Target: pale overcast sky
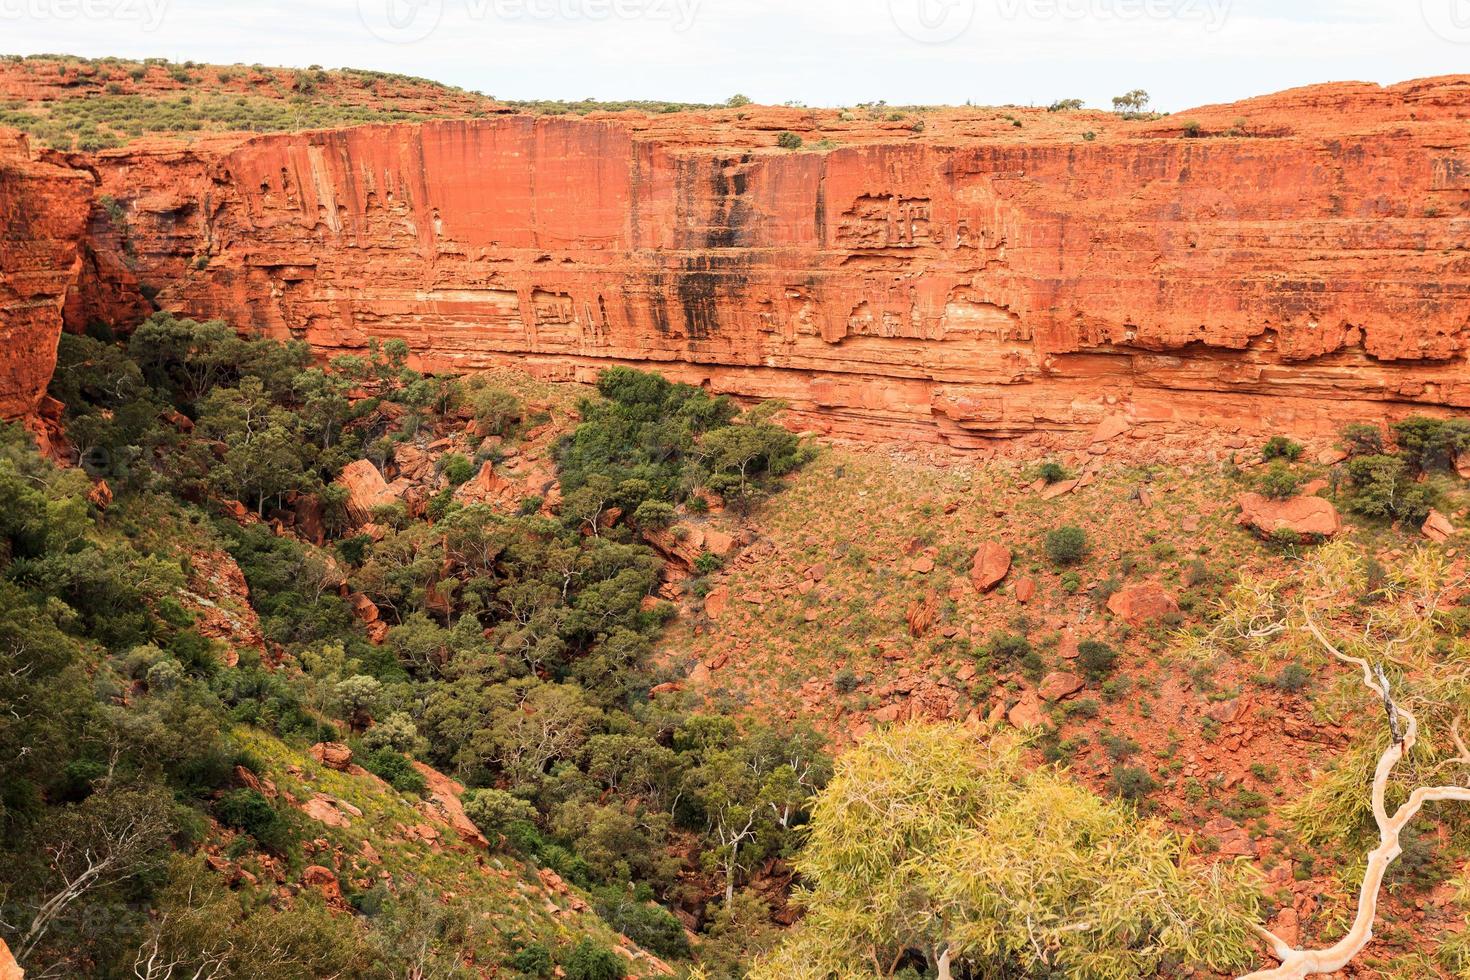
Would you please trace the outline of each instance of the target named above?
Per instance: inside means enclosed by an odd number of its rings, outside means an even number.
[[[0,53],[152,56],[220,63],[350,66],[420,75],[505,98],[648,98],[718,102],[738,91],[763,102],[845,105],[882,99],[892,103],[1041,104],[1071,96],[1105,108],[1114,94],[1139,86],[1153,93],[1156,108],[1174,110],[1328,80],[1394,81],[1470,70],[1470,0],[0,0]]]

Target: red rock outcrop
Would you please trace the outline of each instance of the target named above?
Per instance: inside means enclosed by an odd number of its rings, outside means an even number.
[[[372,521],[373,512],[380,507],[390,505],[398,501],[401,496],[385,480],[376,465],[367,460],[360,460],[345,466],[336,482],[348,490],[346,508],[351,519],[361,526]]]
[[[585,379],[609,363],[644,364],[727,393],[788,398],[799,424],[834,433],[943,439],[958,445],[1028,431],[1179,419],[1298,431],[1335,428],[1342,418],[1470,405],[1470,259],[1464,229],[1470,209],[1470,75],[1381,86],[1358,83],[1318,86],[1141,123],[1095,113],[950,109],[927,115],[925,128],[796,108],[574,118],[515,115],[256,137],[142,142],[89,160],[126,219],[138,278],[162,288],[159,304],[196,316],[225,316],[242,329],[305,338],[325,353],[360,349],[370,337],[404,337],[430,367],[468,370],[512,361],[550,379]],[[839,145],[787,153],[772,145],[783,128]],[[105,278],[111,244],[97,240],[95,275]]]
[[[1177,600],[1157,583],[1149,582],[1119,591],[1109,598],[1108,608],[1111,613],[1134,627],[1165,620],[1170,616],[1179,613],[1180,609]]]
[[[1325,498],[1314,496],[1302,496],[1287,500],[1273,500],[1252,492],[1238,497],[1241,514],[1237,522],[1253,529],[1262,537],[1269,538],[1284,531],[1296,534],[1304,539],[1333,538],[1342,531],[1342,519],[1335,506]]]
[[[1006,547],[995,542],[986,541],[974,556],[971,571],[971,581],[977,591],[983,593],[993,591],[1009,574],[1013,560],[1011,551]]]
[[[0,937],[0,980],[24,980],[24,972],[14,958],[6,942]]]
[[[1423,535],[1430,540],[1442,544],[1447,542],[1459,532],[1451,520],[1437,510],[1431,510],[1422,528]]]
[[[57,342],[63,326],[63,307],[82,267],[81,246],[92,205],[94,181],[89,173],[34,160],[26,137],[0,129],[0,343],[0,420],[34,420],[55,366]]]

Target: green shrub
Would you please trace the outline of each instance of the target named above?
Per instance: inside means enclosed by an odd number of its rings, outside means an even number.
[[[1470,450],[1470,420],[1464,419],[1443,420],[1417,416],[1394,423],[1392,427],[1399,450],[1410,465],[1423,472],[1451,468],[1460,454]]]
[[[383,748],[366,754],[361,757],[363,767],[389,784],[398,792],[423,795],[427,788],[426,779],[403,754],[388,748]]]
[[[984,651],[992,665],[1002,668],[1019,669],[1028,676],[1039,676],[1044,670],[1044,663],[1025,635],[997,632],[992,635]]]
[[[534,824],[537,812],[528,802],[500,789],[481,789],[473,791],[467,795],[464,805],[466,816],[493,842],[501,836],[510,837],[517,824]]]
[[[1069,478],[1069,473],[1062,465],[1054,461],[1049,461],[1040,465],[1037,471],[1039,477],[1049,484],[1061,483]]]
[[[217,802],[215,810],[217,818],[224,825],[247,833],[263,847],[277,854],[285,854],[293,841],[289,825],[280,813],[262,793],[253,789],[242,789],[229,792]]]
[[[623,960],[614,952],[585,936],[567,956],[562,965],[567,980],[623,980],[626,974]]]
[[[506,960],[506,965],[523,976],[534,978],[548,978],[554,975],[555,967],[550,950],[542,943],[533,943],[520,949]]]
[[[636,509],[633,516],[634,524],[641,528],[656,530],[666,528],[675,522],[676,512],[674,506],[664,501],[654,500],[645,500]]]
[[[1075,526],[1065,526],[1047,533],[1044,542],[1045,551],[1053,564],[1060,567],[1072,566],[1081,562],[1088,552],[1088,537],[1084,530]]]
[[[477,470],[473,463],[464,455],[457,453],[450,453],[443,458],[441,465],[443,474],[451,486],[456,487],[461,486],[475,476]]]
[[[1276,687],[1285,692],[1292,693],[1298,693],[1306,688],[1310,682],[1312,677],[1311,673],[1305,666],[1298,662],[1292,662],[1285,667],[1274,683]]]
[[[702,553],[695,559],[695,571],[701,575],[709,575],[720,570],[725,562],[717,555],[707,551]]]
[[[793,150],[800,149],[804,144],[804,140],[798,134],[787,131],[779,134],[777,138],[777,145],[781,148],[789,150]]]
[[[1262,451],[1263,460],[1276,460],[1297,461],[1304,453],[1305,447],[1283,436],[1274,436],[1267,442]]]
[[[686,959],[692,954],[683,925],[671,912],[659,905],[641,900],[624,887],[614,885],[595,891],[595,903],[598,914],[613,929],[664,959]]]
[[[1122,799],[1137,803],[1143,801],[1157,789],[1159,785],[1145,769],[1120,765],[1114,768],[1109,779],[1109,788],[1116,795]]]
[[[467,403],[482,433],[494,436],[505,436],[511,433],[524,416],[524,404],[514,393],[496,387],[483,387],[471,391],[467,399]]]
[[[1353,488],[1347,502],[1350,509],[1365,516],[1389,519],[1399,519],[1418,524],[1426,519],[1435,502],[1434,490],[1430,485],[1415,482],[1407,464],[1398,456],[1378,455],[1355,458],[1348,463],[1348,472]]]
[[[1342,429],[1340,435],[1342,447],[1352,457],[1382,455],[1385,450],[1384,432],[1378,425],[1360,422],[1351,424]]]
[[[1078,644],[1078,665],[1086,677],[1093,681],[1101,681],[1110,677],[1115,670],[1118,654],[1112,647],[1101,641],[1088,639]]]
[[[1278,460],[1265,469],[1259,480],[1258,485],[1261,493],[1269,498],[1283,500],[1294,497],[1300,488],[1300,478],[1287,464]]]

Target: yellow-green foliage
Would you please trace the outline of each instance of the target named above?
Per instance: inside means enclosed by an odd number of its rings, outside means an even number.
[[[1413,751],[1397,768],[1386,792],[1390,810],[1405,802],[1412,787],[1458,778],[1443,765],[1455,753],[1450,725],[1470,700],[1470,648],[1445,630],[1445,595],[1452,578],[1448,559],[1439,549],[1420,548],[1387,567],[1375,566],[1352,541],[1340,541],[1317,550],[1286,579],[1243,578],[1230,592],[1214,628],[1206,635],[1186,639],[1194,656],[1206,656],[1221,648],[1247,654],[1262,667],[1299,660],[1310,664],[1325,691],[1318,697],[1318,710],[1332,721],[1355,724],[1359,732],[1347,751],[1283,812],[1301,838],[1310,844],[1359,844],[1373,832],[1371,789],[1374,770],[1391,737],[1387,723],[1373,724],[1383,714],[1373,695],[1364,689],[1361,668],[1333,657],[1315,638],[1308,624],[1313,622],[1345,656],[1363,659],[1388,677],[1397,703],[1417,716],[1420,738]]]
[[[978,977],[1047,974],[1095,978],[1130,978],[1154,974],[1164,962],[1183,961],[1218,971],[1246,966],[1254,959],[1251,926],[1260,909],[1256,883],[1245,869],[1221,864],[1212,871],[1186,864],[1179,839],[1121,805],[1102,800],[1053,771],[1027,772],[1015,737],[989,737],[958,725],[900,727],[871,736],[838,762],[835,778],[814,807],[811,835],[796,866],[812,885],[800,898],[808,914],[776,952],[756,965],[753,980],[886,977],[914,956],[933,964],[948,949],[959,972]]]

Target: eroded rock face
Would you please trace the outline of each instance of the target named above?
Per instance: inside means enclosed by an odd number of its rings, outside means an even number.
[[[34,160],[25,137],[0,129],[0,342],[0,420],[24,419],[37,421],[38,408],[54,369],[68,291],[74,288],[82,267],[81,250],[93,198],[93,179],[85,172]]]
[[[160,304],[196,316],[224,316],[241,329],[305,338],[325,353],[360,350],[369,337],[406,339],[430,368],[468,370],[512,361],[550,379],[586,379],[610,363],[644,364],[722,392],[788,398],[800,423],[832,434],[942,439],[958,445],[1037,429],[1098,428],[1176,418],[1297,432],[1335,429],[1343,417],[1408,413],[1416,405],[1470,407],[1470,260],[1464,229],[1470,197],[1470,76],[1380,86],[1325,85],[1137,124],[1096,115],[1092,141],[1038,111],[1019,130],[974,110],[951,110],[922,136],[900,126],[849,132],[823,113],[791,110],[589,119],[518,116],[135,146],[96,157],[102,188],[125,208],[138,279],[163,286]],[[790,153],[773,149],[773,128],[831,131],[839,149]],[[116,245],[97,239],[94,276],[107,281]],[[1194,120],[1209,138],[1184,139],[1178,119]],[[86,295],[114,295],[122,285],[103,281]]]

